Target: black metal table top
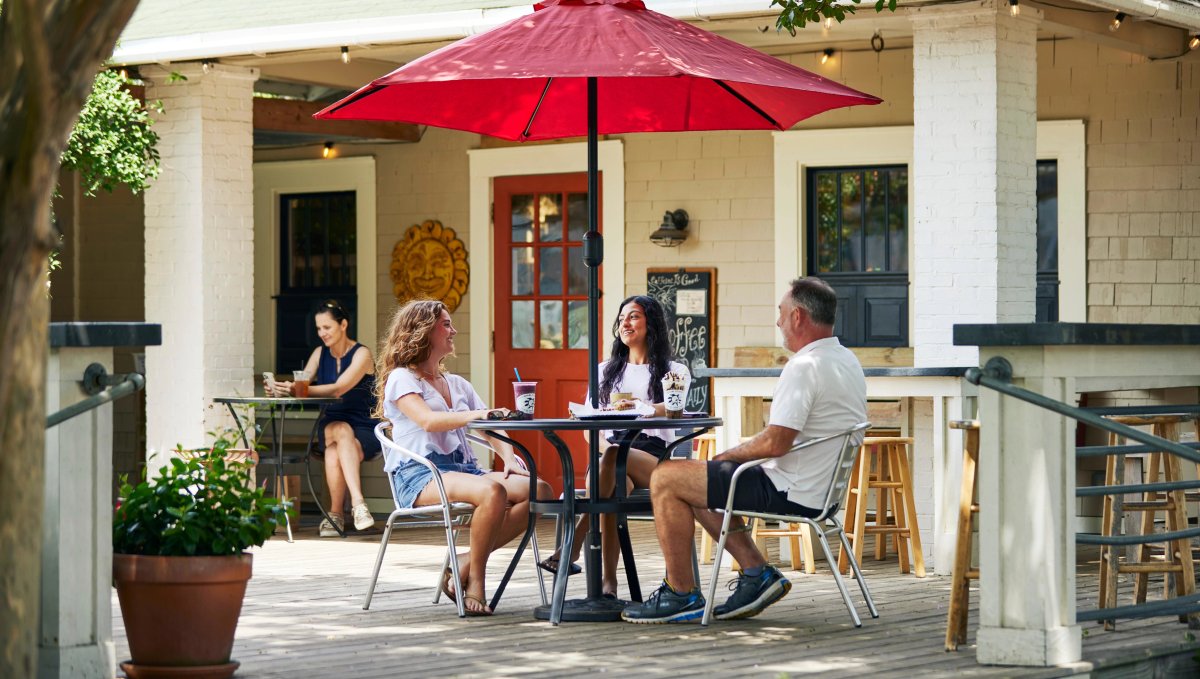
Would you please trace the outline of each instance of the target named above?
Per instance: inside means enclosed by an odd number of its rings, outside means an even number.
[[[597,418],[593,419],[547,418],[528,420],[493,420],[481,419],[468,422],[465,428],[475,430],[536,431],[589,431],[667,429],[673,428],[682,429],[711,428],[723,425],[722,419],[713,417],[688,417],[673,419],[662,417],[640,417],[635,419],[621,418]]]
[[[212,402],[223,404],[270,405],[328,405],[341,402],[341,397],[273,397],[263,396],[261,397],[214,397]]]

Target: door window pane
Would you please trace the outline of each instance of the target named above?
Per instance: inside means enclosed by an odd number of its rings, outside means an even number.
[[[540,349],[561,349],[563,345],[563,301],[540,301]]]
[[[570,301],[568,305],[568,348],[575,349],[586,349],[588,338],[588,301]]]
[[[512,221],[512,233],[511,242],[516,243],[533,242],[533,224],[534,216],[532,195],[513,195],[511,199]]]
[[[892,169],[887,173],[889,190],[887,215],[889,242],[889,251],[888,270],[895,272],[907,272],[907,226],[908,222],[907,203],[907,172],[902,169]]]
[[[546,247],[541,250],[539,289],[539,295],[561,295],[563,290],[562,270],[563,260],[563,247]]]
[[[559,242],[563,240],[562,196],[558,194],[544,194],[539,196],[539,240],[545,242]]]
[[[512,329],[511,346],[515,349],[534,349],[534,301],[512,301],[511,305],[512,319]]]
[[[810,269],[816,273],[867,273],[906,272],[907,265],[907,167],[870,167],[866,168],[836,168],[813,170],[809,172]]]
[[[356,194],[351,191],[285,195],[281,197],[281,225],[288,251],[281,287],[286,291],[299,291],[304,289],[354,286],[356,279]]]
[[[840,232],[839,271],[862,271],[861,251],[862,225],[862,173],[842,173],[840,186],[841,224]]]
[[[1037,231],[1037,272],[1042,273],[1057,271],[1058,255],[1057,232],[1058,219],[1057,198],[1057,162],[1053,160],[1037,161],[1036,209]]]
[[[530,247],[518,247],[512,249],[512,295],[533,295],[534,248]]]
[[[588,278],[587,269],[583,260],[583,247],[576,246],[568,248],[568,295],[583,295],[587,294],[587,284]]]
[[[586,193],[568,193],[567,197],[568,207],[568,239],[572,241],[581,241],[584,235],[589,229],[589,219]]]
[[[816,175],[816,210],[817,270],[822,273],[836,271],[838,235],[836,172],[821,172]]]
[[[887,200],[887,175],[877,170],[869,170],[864,173],[864,257],[865,271],[878,272],[887,270],[887,222],[886,218]]]

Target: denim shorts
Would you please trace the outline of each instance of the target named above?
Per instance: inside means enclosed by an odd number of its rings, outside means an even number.
[[[432,480],[432,470],[417,461],[409,461],[404,464],[391,475],[396,498],[401,508],[412,508],[417,497]],[[448,454],[438,453],[430,453],[427,457],[442,473],[455,472],[482,476],[488,473],[479,468],[474,460],[468,462],[464,453],[460,449]]]

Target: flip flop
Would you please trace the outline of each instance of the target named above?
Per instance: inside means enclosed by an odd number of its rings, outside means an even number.
[[[538,567],[552,574],[557,574],[559,560],[548,558],[538,563]],[[568,570],[568,575],[575,575],[582,572],[582,567],[575,563],[570,563]]]
[[[481,599],[470,594],[464,594],[464,602],[476,602],[483,610],[473,610],[470,608],[464,606],[464,610],[467,617],[484,617],[493,615],[492,611],[487,610],[486,602]]]
[[[450,589],[450,583],[453,578],[452,568],[448,567],[444,569],[441,585],[441,590],[443,594],[453,602],[457,603],[456,595],[453,590]]]

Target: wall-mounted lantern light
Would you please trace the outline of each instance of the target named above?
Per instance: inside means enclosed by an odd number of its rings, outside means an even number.
[[[687,237],[687,228],[689,221],[688,213],[682,209],[665,212],[660,228],[650,235],[651,242],[657,245],[665,247],[674,247],[680,245]]]

